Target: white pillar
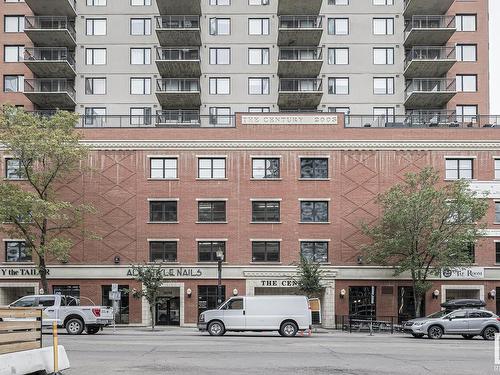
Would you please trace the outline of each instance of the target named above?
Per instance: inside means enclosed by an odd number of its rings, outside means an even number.
[[[335,281],[327,282],[322,300],[321,315],[322,313],[322,326],[325,328],[335,328]]]

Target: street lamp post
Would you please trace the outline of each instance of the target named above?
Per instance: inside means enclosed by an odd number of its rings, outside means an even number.
[[[222,274],[222,263],[224,259],[224,253],[221,249],[216,251],[216,256],[218,264],[218,273],[217,294],[217,303],[218,307],[223,301],[222,300],[222,288],[221,284]]]

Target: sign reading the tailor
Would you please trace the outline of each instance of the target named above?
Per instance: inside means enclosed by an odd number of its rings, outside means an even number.
[[[274,114],[272,115],[242,115],[242,124],[245,125],[293,125],[338,125],[338,115],[294,115]]]
[[[442,279],[484,279],[484,268],[480,267],[458,267],[456,268],[447,268],[442,270],[441,275]]]
[[[260,282],[260,286],[263,287],[296,287],[298,283],[294,280],[261,280]]]
[[[189,278],[194,277],[194,278],[203,276],[203,271],[199,268],[186,268],[180,267],[178,268],[162,268],[161,271],[163,273],[163,277],[168,278],[172,277],[173,278]],[[136,274],[132,269],[127,269],[127,276],[132,277]]]
[[[22,268],[20,267],[12,268],[8,267],[10,268],[0,268],[0,276],[3,277],[35,277],[39,275],[38,271],[37,269],[32,267]],[[47,275],[50,275],[50,271],[51,270],[47,269]]]

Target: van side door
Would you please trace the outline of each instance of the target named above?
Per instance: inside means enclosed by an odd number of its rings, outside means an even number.
[[[227,302],[223,308],[224,325],[227,330],[241,329],[245,329],[245,321],[244,298],[232,298]]]

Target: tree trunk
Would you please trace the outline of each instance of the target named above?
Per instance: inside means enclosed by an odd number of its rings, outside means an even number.
[[[155,327],[155,308],[154,304],[152,304],[150,305],[151,321],[152,331],[154,331]]]
[[[45,295],[46,294],[50,291],[49,290],[47,278],[47,271],[46,264],[44,256],[39,256],[39,266],[38,268],[42,286]]]
[[[413,284],[413,295],[415,310],[415,317],[419,318],[420,316],[421,318],[421,313],[422,297],[420,293],[417,289],[416,285],[416,281],[414,279]]]

